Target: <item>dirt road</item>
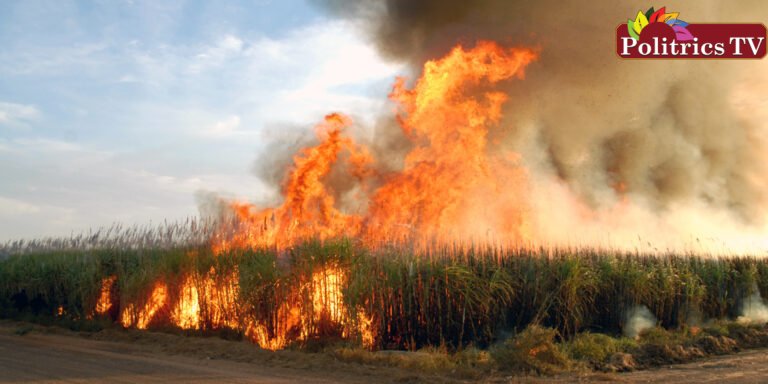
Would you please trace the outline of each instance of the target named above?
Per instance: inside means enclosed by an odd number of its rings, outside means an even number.
[[[0,383],[243,383],[290,383],[301,382],[324,383],[366,383],[455,381],[449,377],[431,377],[397,368],[375,367],[337,361],[323,354],[310,354],[301,352],[276,354],[259,350],[251,345],[215,339],[172,335],[121,332],[90,334],[79,334],[69,331],[10,324],[0,324]],[[734,355],[717,357],[694,363],[625,374],[575,374],[551,378],[491,377],[485,381],[496,383],[538,383],[551,382],[564,383],[587,382],[657,383],[759,383],[768,382],[768,350],[757,350]]]
[[[755,350],[732,355],[722,356],[706,359],[698,362],[680,365],[675,365],[654,370],[634,372],[620,376],[622,382],[631,383],[646,383],[650,382],[667,383],[764,383],[768,382],[768,350]]]
[[[369,383],[431,381],[420,375],[385,367],[373,367],[337,361],[328,355],[283,351],[276,353],[260,350],[250,343],[228,341],[217,338],[189,337],[157,333],[139,332],[104,331],[96,333],[78,333],[55,327],[43,327],[22,323],[0,321],[0,383],[240,383],[272,383],[276,384],[301,382],[324,383],[358,383],[362,381]]]
[[[10,336],[0,334],[0,383],[21,383],[25,382],[46,383],[140,383],[291,383],[308,380],[308,372],[302,372],[260,367],[245,363],[174,356],[143,355],[142,351],[115,345],[111,343],[60,336],[44,335]],[[312,378],[313,382],[324,383],[347,381],[342,377],[325,378],[321,376]]]

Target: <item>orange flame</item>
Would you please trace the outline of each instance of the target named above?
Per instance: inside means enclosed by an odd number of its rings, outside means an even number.
[[[487,153],[488,130],[502,118],[501,108],[507,97],[503,92],[482,90],[488,86],[513,77],[522,77],[524,67],[535,58],[535,53],[526,49],[504,49],[493,43],[482,42],[467,52],[460,46],[455,48],[443,59],[426,62],[422,76],[411,91],[406,88],[404,79],[398,79],[390,96],[399,106],[398,116],[402,129],[413,142],[413,149],[406,157],[403,171],[392,176],[374,195],[370,209],[367,235],[380,241],[408,239],[420,242],[454,243],[470,240],[489,240],[485,235],[492,235],[495,240],[518,241],[527,238],[524,213],[524,171],[508,160],[516,157],[505,154],[492,156]]]
[[[373,319],[365,314],[365,313],[362,309],[358,309],[357,313],[358,331],[360,335],[362,345],[367,348],[373,348],[375,341],[375,332],[373,326]]]
[[[147,329],[150,324],[154,319],[156,315],[161,309],[167,305],[168,290],[166,285],[158,282],[155,286],[148,301],[139,309],[133,304],[128,304],[122,309],[120,318],[121,324],[125,327],[129,327],[134,326],[139,329]]]
[[[173,304],[170,315],[171,323],[183,329],[219,329],[225,327],[238,329],[236,297],[239,293],[238,274],[236,268],[232,273],[225,275],[218,274],[212,266],[207,273],[199,277],[188,276],[182,280],[177,299]],[[208,322],[203,322],[204,318]]]
[[[165,283],[156,283],[148,299],[143,304],[127,303],[120,312],[120,323],[125,327],[147,329],[151,324],[162,321],[184,329],[197,330],[230,328],[243,331],[246,337],[265,349],[275,350],[283,348],[291,342],[304,341],[329,329],[345,329],[344,336],[350,333],[342,291],[345,279],[342,269],[336,266],[328,266],[314,272],[308,281],[293,289],[278,309],[277,320],[271,327],[265,323],[248,320],[239,312],[236,300],[239,294],[238,271],[227,274],[219,274],[212,268],[205,274],[198,276],[186,276],[179,282],[178,293],[174,296]],[[111,302],[111,288],[115,281],[115,276],[103,279],[100,299],[96,306],[95,313],[104,314],[115,304]],[[311,296],[311,308],[302,308],[302,295]],[[372,344],[373,332],[366,327],[364,338]]]
[[[366,173],[365,167],[371,160],[366,150],[357,147],[350,138],[342,136],[343,130],[351,124],[351,118],[335,113],[326,116],[324,122],[316,126],[316,134],[321,143],[316,146],[303,149],[294,158],[294,166],[284,182],[283,191],[286,200],[280,207],[257,210],[249,204],[235,202],[231,206],[236,216],[244,226],[242,230],[229,239],[213,245],[216,252],[232,249],[275,245],[283,248],[305,238],[317,237],[321,239],[346,234],[352,235],[359,231],[360,218],[342,213],[334,206],[335,199],[323,182],[324,177],[328,175],[341,152],[345,150],[349,152],[350,163],[354,165],[351,170],[352,176],[362,179]]]
[[[113,306],[112,299],[113,291],[112,293],[112,288],[116,280],[116,276],[112,276],[102,279],[99,297],[95,307],[95,313],[102,316],[107,315]]]
[[[313,313],[323,319],[331,322],[338,323],[343,319],[344,313],[344,309],[342,289],[344,276],[343,271],[339,268],[335,266],[331,266],[314,273],[312,277],[312,285],[311,289],[312,293]]]
[[[403,131],[412,143],[412,151],[407,155],[402,172],[380,176],[381,187],[371,193],[367,215],[344,214],[336,206],[333,190],[323,183],[344,150],[349,152],[350,175],[362,181],[377,174],[371,167],[373,160],[366,149],[344,135],[344,129],[352,125],[349,118],[339,114],[328,115],[316,129],[319,144],[301,150],[294,158],[293,166],[286,177],[283,188],[284,202],[279,207],[259,209],[247,203],[234,202],[231,207],[241,226],[214,243],[216,252],[240,248],[272,246],[283,248],[310,237],[322,239],[341,236],[360,237],[373,245],[404,241],[420,244],[477,241],[495,241],[518,242],[530,239],[525,201],[526,176],[514,153],[489,153],[487,142],[490,129],[498,125],[502,117],[501,108],[508,98],[504,93],[487,89],[504,80],[523,77],[524,68],[537,57],[531,49],[505,49],[492,42],[480,42],[471,51],[457,46],[445,58],[425,63],[423,76],[408,90],[404,78],[397,79],[390,97],[398,106],[398,119]]]
[[[263,348],[273,350],[284,348],[291,341],[305,341],[310,337],[324,333],[331,329],[344,329],[342,336],[347,336],[351,325],[347,318],[342,289],[345,281],[345,276],[342,269],[337,266],[327,266],[312,274],[310,281],[300,287],[289,296],[297,298],[283,303],[278,311],[278,321],[273,331],[264,323],[250,322],[246,328],[246,336]],[[299,299],[302,289],[308,292],[312,300],[311,308],[302,308]],[[369,329],[367,339],[373,340],[373,333]]]
[[[291,341],[301,341],[306,340],[309,334],[308,329],[302,325],[306,323],[302,317],[301,308],[296,304],[290,304],[286,302],[278,308],[277,322],[272,329],[262,322],[250,321],[245,328],[245,336],[264,349],[273,350],[277,350],[285,348]]]
[[[177,304],[174,307],[171,313],[171,321],[182,329],[196,329],[200,327],[200,298],[197,287],[191,277],[188,276],[182,283]]]

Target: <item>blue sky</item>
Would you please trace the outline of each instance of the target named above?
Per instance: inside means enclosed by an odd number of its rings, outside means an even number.
[[[316,7],[303,1],[260,0],[217,2],[179,1],[0,1],[0,240],[67,234],[114,223],[145,224],[197,215],[196,192],[209,191],[236,198],[260,200],[276,192],[253,175],[254,161],[276,141],[290,142],[310,131],[314,123],[331,110],[351,113],[364,127],[383,108],[392,79],[402,68],[382,61],[351,22],[332,19]]]

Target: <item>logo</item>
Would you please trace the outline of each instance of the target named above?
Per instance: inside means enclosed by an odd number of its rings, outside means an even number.
[[[667,12],[666,6],[656,10],[652,7],[645,12],[639,11],[634,19],[629,19],[626,24],[621,24],[616,31],[616,51],[621,58],[642,59],[665,58],[713,59],[726,58],[760,59],[766,56],[766,26],[760,23],[748,24],[724,23],[689,23],[679,18],[680,12]]]
[[[664,23],[670,26],[676,34],[676,41],[689,41],[694,39],[693,35],[687,30],[688,23],[677,18],[680,12],[666,13],[666,7],[663,7],[659,10],[654,12],[654,8],[652,7],[644,13],[639,11],[635,20],[628,20],[627,26],[629,35],[636,40],[640,40],[640,35],[643,29],[650,24],[657,23]]]

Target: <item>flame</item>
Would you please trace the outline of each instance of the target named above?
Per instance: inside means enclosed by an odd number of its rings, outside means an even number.
[[[218,275],[215,268],[211,267],[207,273],[197,279],[193,276],[188,276],[181,281],[178,297],[171,310],[170,319],[172,324],[184,329],[220,329],[226,327],[234,329],[238,329],[237,315],[235,314],[237,306],[235,299],[239,293],[238,274],[237,269],[226,275]],[[208,319],[207,323],[202,322],[203,318]]]
[[[353,124],[350,118],[340,114],[330,114],[315,128],[319,144],[302,149],[295,157],[283,184],[284,202],[278,207],[261,209],[245,202],[233,202],[230,207],[239,224],[237,228],[224,230],[213,245],[216,252],[234,249],[273,246],[284,248],[310,237],[322,239],[342,236],[362,238],[372,246],[403,241],[417,244],[492,241],[521,242],[531,238],[525,203],[526,174],[518,164],[519,155],[509,152],[489,153],[487,145],[490,130],[498,125],[502,117],[502,105],[508,100],[505,93],[488,89],[505,80],[523,77],[524,68],[537,57],[533,50],[521,48],[506,49],[492,42],[481,42],[469,51],[458,45],[446,57],[425,63],[423,75],[410,90],[404,78],[398,78],[390,95],[398,109],[397,117],[403,131],[412,144],[412,149],[405,159],[404,168],[399,172],[380,176],[372,167],[374,160],[364,146],[356,144],[344,131]],[[340,159],[341,152],[348,153],[349,174],[362,185],[376,174],[380,187],[369,194],[366,214],[345,214],[337,206],[332,189],[323,182]]]
[[[343,289],[346,277],[342,269],[333,264],[314,271],[304,283],[292,288],[278,309],[275,321],[271,323],[255,321],[243,316],[236,301],[239,295],[238,269],[234,269],[231,273],[221,274],[213,268],[201,275],[188,275],[180,279],[176,295],[165,283],[157,282],[147,300],[142,304],[135,302],[126,303],[120,311],[120,323],[125,327],[147,329],[152,323],[163,322],[183,329],[194,330],[214,330],[227,328],[242,331],[246,337],[265,349],[275,350],[280,349],[295,341],[303,341],[330,330],[343,329],[345,337],[352,332],[343,298]],[[114,305],[111,291],[117,277],[111,276],[103,280],[101,293],[94,312],[105,315]],[[362,338],[370,345],[373,341],[373,332],[368,321]],[[311,297],[311,306],[302,307],[302,297]],[[359,312],[358,321],[366,321]]]
[[[487,234],[498,240],[514,242],[527,239],[524,197],[525,173],[513,161],[517,156],[506,152],[495,156],[488,154],[487,144],[489,131],[502,118],[501,107],[508,98],[503,92],[483,90],[488,86],[513,77],[522,77],[524,67],[535,58],[535,53],[526,49],[504,49],[493,43],[482,42],[468,52],[460,46],[455,48],[443,59],[426,62],[423,75],[412,89],[407,89],[403,78],[398,78],[390,97],[399,107],[398,117],[403,131],[413,143],[413,150],[406,156],[404,169],[391,177],[374,195],[370,209],[367,235],[379,241],[406,239],[423,242],[453,243],[471,240],[488,240]]]
[[[331,266],[314,273],[312,277],[312,297],[313,313],[322,319],[337,323],[343,319],[344,311],[342,288],[344,277],[343,271],[339,268],[335,266]]]
[[[289,302],[284,302],[278,309],[277,321],[272,329],[264,322],[250,321],[245,328],[245,336],[260,347],[271,351],[282,349],[288,345],[290,341],[303,341],[307,339],[309,335],[308,329],[302,325],[306,323],[302,317],[300,305]]]
[[[99,297],[95,307],[95,313],[102,316],[107,315],[112,308],[113,307],[112,298],[113,293],[112,290],[117,278],[116,276],[109,276],[109,277],[102,279]]]
[[[260,348],[274,351],[282,349],[287,345],[287,341],[284,335],[270,335],[269,331],[266,325],[258,323],[251,323],[246,327],[245,336],[261,347]]]
[[[322,334],[335,329],[344,328],[343,336],[350,334],[348,329],[351,325],[347,318],[342,289],[345,281],[345,275],[341,267],[330,265],[312,273],[311,277],[308,282],[299,287],[295,287],[295,291],[287,296],[296,299],[284,302],[278,309],[277,322],[272,332],[265,323],[253,322],[249,323],[245,332],[246,336],[262,348],[273,350],[282,349],[291,341],[304,341],[313,336]],[[302,290],[308,293],[312,299],[310,308],[302,308],[301,303]],[[369,330],[368,334],[373,335]]]
[[[536,357],[539,353],[544,352],[546,352],[549,348],[548,346],[544,345],[539,345],[541,346],[537,346],[529,350],[528,354],[532,357]]]
[[[370,156],[365,149],[356,146],[350,138],[343,136],[343,130],[351,124],[351,118],[335,112],[326,116],[323,122],[314,128],[320,143],[316,146],[302,149],[294,158],[293,168],[285,180],[283,188],[284,202],[280,207],[258,210],[249,204],[237,202],[231,204],[231,208],[241,223],[245,224],[242,230],[229,239],[213,245],[216,252],[220,252],[225,250],[269,246],[285,247],[303,239],[314,237],[323,239],[344,234],[352,235],[359,231],[361,218],[340,212],[335,206],[335,200],[331,192],[323,183],[323,179],[328,175],[342,150],[349,152],[349,160],[352,165],[351,174],[361,180],[366,174],[365,166],[370,162]]]
[[[362,309],[358,309],[357,316],[358,330],[361,338],[361,342],[364,347],[369,348],[373,348],[375,341],[375,335],[373,325],[373,319],[365,313]]]
[[[167,305],[168,290],[166,285],[158,282],[155,285],[149,299],[139,310],[135,304],[130,303],[123,308],[121,312],[120,319],[121,324],[125,327],[129,327],[134,326],[139,329],[147,329],[150,323],[154,320],[155,316],[161,309]]]
[[[180,290],[179,299],[171,313],[171,321],[178,326],[184,329],[196,329],[200,327],[200,299],[197,287],[189,275],[183,282]]]

